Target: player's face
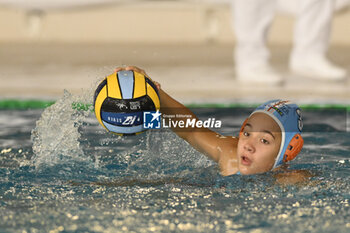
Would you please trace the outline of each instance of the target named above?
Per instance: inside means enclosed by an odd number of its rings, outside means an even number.
[[[276,122],[269,116],[263,113],[254,113],[248,120],[243,130],[240,134],[238,144],[237,153],[239,170],[241,174],[254,174],[266,172],[272,169],[281,144],[281,132],[280,128]]]

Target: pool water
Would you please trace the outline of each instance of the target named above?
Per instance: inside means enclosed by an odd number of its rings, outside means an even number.
[[[275,175],[271,172],[264,174],[247,176],[233,175],[225,178],[219,174],[217,165],[193,149],[169,130],[151,130],[134,137],[122,137],[106,133],[90,111],[76,110],[71,107],[73,102],[89,99],[85,97],[76,97],[67,93],[59,101],[44,110],[0,110],[0,232],[209,232],[350,232],[350,136],[348,127],[349,117],[345,109],[329,110],[304,110],[305,130],[304,136],[305,146],[301,153],[290,165],[289,170],[301,170],[313,175],[307,181],[293,185],[283,185],[278,183]],[[241,123],[252,109],[246,108],[200,108],[192,110],[201,118],[214,117],[223,121],[223,127],[217,131],[227,135],[237,134]]]

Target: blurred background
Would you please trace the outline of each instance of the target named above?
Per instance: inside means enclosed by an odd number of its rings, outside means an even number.
[[[271,63],[286,76],[286,83],[281,86],[242,85],[235,80],[233,55],[235,40],[230,0],[59,0],[0,0],[0,98],[5,99],[9,98],[56,99],[63,95],[64,88],[75,94],[86,89],[93,89],[98,81],[113,72],[113,68],[124,65],[135,65],[144,69],[154,79],[160,82],[163,88],[177,99],[187,102],[231,102],[235,101],[254,102],[272,98],[286,98],[307,102],[335,102],[348,103],[350,99],[350,82],[348,77],[344,82],[322,82],[293,75],[288,71],[288,61],[293,39],[293,27],[295,20],[296,1],[279,1],[275,19],[270,30],[268,44],[271,51]],[[350,71],[350,13],[348,0],[339,0],[336,4],[329,53],[330,59]]]

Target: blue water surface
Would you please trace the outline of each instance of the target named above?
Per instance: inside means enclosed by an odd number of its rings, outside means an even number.
[[[278,182],[278,174],[270,172],[265,174],[247,176],[233,175],[225,178],[219,174],[217,165],[195,150],[169,130],[153,130],[131,137],[122,137],[106,133],[89,111],[72,110],[68,103],[59,102],[45,110],[0,110],[0,232],[183,232],[350,232],[350,164],[349,155],[350,143],[346,111],[316,110],[304,110],[305,128],[304,138],[305,145],[301,153],[289,166],[289,170],[311,175],[303,183],[284,185]],[[235,135],[239,131],[240,125],[252,109],[221,108],[223,109],[193,109],[202,120],[212,116],[223,121],[223,127],[217,130],[226,135]]]

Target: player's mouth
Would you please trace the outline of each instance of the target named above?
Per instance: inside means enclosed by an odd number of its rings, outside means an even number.
[[[247,156],[243,155],[241,157],[241,164],[246,166],[250,166],[252,164],[252,160],[250,160]]]

